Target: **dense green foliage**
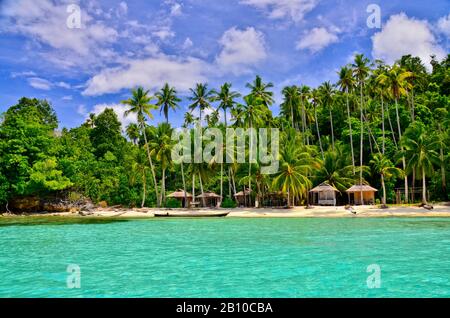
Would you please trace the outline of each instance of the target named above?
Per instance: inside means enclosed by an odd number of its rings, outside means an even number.
[[[225,130],[227,126],[248,128],[275,127],[281,129],[280,156],[280,169],[276,175],[263,175],[259,164],[236,164],[218,163],[217,158],[206,164],[174,164],[170,155],[174,145],[171,136],[174,129],[169,123],[169,111],[176,111],[180,100],[175,89],[166,84],[156,96],[154,105],[148,92],[141,88],[134,90],[131,98],[123,102],[138,119],[137,123],[122,128],[119,118],[111,108],[98,115],[92,114],[84,124],[77,128],[57,130],[58,123],[55,113],[48,101],[24,98],[2,114],[0,128],[0,201],[2,210],[7,202],[17,197],[33,195],[41,196],[69,191],[82,194],[97,202],[102,201],[129,206],[149,206],[164,205],[179,208],[179,202],[166,198],[167,193],[180,189],[199,194],[208,190],[224,195],[222,206],[234,207],[234,193],[250,188],[254,200],[262,202],[272,193],[284,193],[289,204],[305,204],[308,199],[307,193],[313,186],[326,182],[342,192],[341,199],[346,200],[345,190],[353,184],[368,183],[380,190],[377,194],[380,202],[392,203],[395,199],[394,188],[406,188],[413,194],[403,198],[404,203],[413,200],[426,202],[428,190],[432,200],[448,200],[450,128],[450,55],[442,62],[432,61],[433,70],[429,73],[418,58],[406,56],[390,67],[379,61],[372,63],[362,55],[357,55],[353,64],[343,67],[339,73],[339,80],[335,85],[328,82],[315,89],[304,86],[288,86],[281,91],[284,97],[279,116],[273,116],[271,108],[275,102],[271,83],[265,83],[259,76],[247,85],[248,93],[242,97],[228,82],[218,90],[210,90],[206,84],[198,84],[191,92],[189,112],[185,114],[185,128],[192,128],[197,124]],[[152,111],[157,109],[163,113],[167,122],[151,126]],[[422,194],[414,196],[418,187]]]

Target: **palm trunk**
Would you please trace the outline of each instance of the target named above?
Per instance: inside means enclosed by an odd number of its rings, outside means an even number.
[[[426,187],[426,179],[425,168],[426,167],[422,166],[422,183],[423,181],[422,188],[422,202],[423,204],[427,204]]]
[[[185,179],[184,170],[184,165],[182,161],[181,164],[181,170],[183,186],[184,196],[184,208],[186,208],[188,203],[187,200],[187,191]]]
[[[353,137],[352,132],[351,117],[349,104],[348,91],[348,87],[346,90],[346,98],[347,112],[349,128],[350,139],[351,151],[352,161],[353,175],[355,175],[356,174],[355,169],[354,146],[353,148]]]
[[[314,106],[315,114],[315,121],[316,127],[318,138],[320,148],[323,161],[324,159],[325,161],[324,154],[324,153],[322,145],[320,133],[318,124],[317,113],[317,108],[318,107]]]
[[[224,166],[222,161],[221,165],[221,169],[220,184],[220,194],[221,198],[219,200],[220,204],[218,205],[221,206],[223,197],[223,174]]]
[[[382,150],[383,156],[385,153],[385,122],[384,105],[383,97],[381,94],[381,100],[382,118]]]
[[[165,208],[165,172],[166,168],[162,169],[161,190],[160,197],[160,202]]]
[[[203,207],[206,207],[206,203],[204,195],[203,185],[201,175],[199,172],[199,178],[200,186],[201,190],[202,200]]]
[[[406,161],[404,155],[402,158],[403,168],[404,172],[405,170],[405,176],[404,180],[405,186],[405,203],[408,203],[409,199],[408,186],[408,177],[406,173]],[[396,97],[395,99],[396,115],[397,119],[397,123],[399,140],[401,140],[402,136],[400,121],[398,107],[398,100]],[[401,149],[401,151],[403,151],[403,147],[404,146],[400,145]]]
[[[361,205],[364,205],[364,201],[362,187],[363,181],[363,172],[362,168],[363,164],[363,140],[364,136],[363,135],[364,131],[363,114],[363,87],[361,82],[360,91],[361,102],[360,109],[360,123],[361,127],[360,136],[360,184],[361,190],[360,194],[361,198]]]
[[[295,125],[294,122],[294,112],[292,104],[291,105],[290,109],[291,111],[291,122],[292,128],[296,128],[293,126]]]
[[[306,127],[305,129],[306,123],[306,117],[304,103],[302,100],[302,131],[304,144],[306,144]]]
[[[252,154],[253,141],[252,126],[252,122],[250,119],[250,137],[249,162],[248,176],[249,180],[248,182],[249,186],[249,197],[251,197],[251,185],[252,187],[251,178],[251,172],[252,158],[251,154]],[[244,191],[244,195],[245,197],[245,193]]]
[[[413,169],[412,174],[412,180],[411,187],[412,189],[411,198],[413,204],[415,201],[415,187],[416,173],[415,169]]]
[[[335,148],[334,131],[333,118],[331,108],[329,109],[330,121],[331,126],[332,142],[332,146],[333,152]]]
[[[442,193],[444,194],[444,198],[446,201],[448,197],[447,193],[446,180],[446,173],[444,157],[444,153],[443,149],[442,142],[440,142],[440,154],[441,174],[441,179]],[[438,126],[439,134],[442,135],[441,126],[439,123]]]
[[[143,185],[143,193],[142,197],[141,208],[144,208],[146,196],[146,182],[145,167],[143,170],[143,175],[142,179]]]
[[[386,205],[386,189],[385,185],[384,176],[385,175],[381,174],[381,178],[383,193],[382,204],[385,205]]]
[[[394,143],[396,147],[397,149],[398,147],[398,146],[394,132],[394,129],[392,124],[389,108],[388,106],[387,111],[387,115],[390,129]]]
[[[155,171],[154,169],[148,143],[146,133],[145,128],[144,126],[143,131],[144,139],[148,157],[151,169],[153,180],[155,188],[155,192],[157,203],[157,207],[160,207],[159,194],[158,188]]]
[[[192,190],[193,202],[196,202],[195,189],[195,173],[192,173]]]

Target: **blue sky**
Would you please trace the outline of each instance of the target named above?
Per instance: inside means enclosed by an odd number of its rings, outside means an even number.
[[[182,99],[188,95],[188,89],[198,82],[208,82],[211,88],[217,88],[224,82],[232,82],[235,90],[246,93],[245,84],[259,74],[263,79],[274,83],[277,102],[281,100],[280,91],[284,85],[303,84],[314,86],[328,80],[334,81],[339,68],[352,60],[354,53],[363,53],[371,58],[381,58],[391,63],[404,54],[420,55],[427,64],[431,53],[442,59],[450,50],[450,0],[435,0],[432,4],[418,0],[362,1],[293,0],[169,0],[162,1],[100,0],[61,1],[47,0],[0,0],[0,112],[4,111],[23,96],[49,99],[56,111],[62,127],[74,127],[81,124],[90,112],[98,113],[108,106],[115,109],[124,125],[135,119],[122,117],[124,108],[119,102],[128,97],[130,88],[141,85],[154,92],[166,82],[175,85]],[[366,11],[370,4],[377,4],[381,11],[381,28],[369,28],[367,22],[371,13]],[[180,126],[186,103],[182,103],[182,109],[170,115],[172,124]],[[68,19],[73,23],[74,11],[68,9],[69,4],[76,4],[80,10],[80,25],[67,23]],[[161,120],[159,112],[155,112],[155,121]]]

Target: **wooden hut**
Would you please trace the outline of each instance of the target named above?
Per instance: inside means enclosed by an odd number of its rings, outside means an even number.
[[[313,205],[332,206],[336,206],[336,193],[337,193],[341,192],[335,188],[327,183],[323,183],[309,191],[312,196],[312,198],[311,202]]]
[[[182,207],[188,207],[191,203],[193,199],[193,195],[187,192],[186,191],[186,196],[184,190],[179,189],[178,191],[172,193],[167,196],[169,198],[173,198],[178,200],[181,201]],[[186,199],[186,203],[185,201]]]
[[[196,197],[197,199],[203,207],[212,207],[214,208],[219,207],[222,197],[213,192],[204,192],[203,194]],[[204,201],[204,205],[203,203]]]
[[[239,206],[250,206],[252,205],[252,201],[251,196],[252,191],[248,189],[243,190],[245,191],[241,191],[235,194],[235,197],[237,202]]]
[[[374,188],[369,185],[354,185],[346,191],[349,197],[349,203],[351,204],[360,205],[364,204],[365,205],[370,205],[375,204],[375,194],[378,190]],[[361,196],[362,193],[362,198]]]

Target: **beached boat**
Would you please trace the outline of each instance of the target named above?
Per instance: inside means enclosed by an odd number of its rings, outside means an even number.
[[[169,211],[165,212],[154,213],[155,218],[156,217],[182,217],[186,218],[201,217],[225,217],[230,213],[229,211],[223,212],[225,211],[209,212],[202,212],[196,211],[188,212]]]

